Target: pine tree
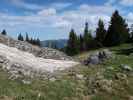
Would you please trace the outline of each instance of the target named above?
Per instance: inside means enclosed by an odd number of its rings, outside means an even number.
[[[118,11],[116,10],[113,14],[111,18],[111,20],[109,28],[104,42],[106,46],[111,46],[118,45],[127,41],[129,35],[129,31],[128,26],[125,21],[122,17],[123,16],[120,16]]]
[[[79,53],[79,45],[78,38],[73,28],[70,32],[69,37],[69,38],[66,49],[66,53],[71,56],[72,56]]]
[[[24,41],[24,37],[22,35],[21,41]]]
[[[5,29],[0,33],[3,35],[7,35],[7,33]]]
[[[103,21],[100,19],[98,23],[98,28],[96,30],[96,39],[102,46],[106,35],[106,32]]]
[[[41,42],[39,38],[38,37],[36,41],[38,46],[41,46]]]
[[[90,42],[92,41],[92,37],[91,33],[88,29],[88,23],[85,24],[84,34],[83,38],[84,42],[83,44],[84,50],[89,50],[90,48]]]
[[[26,39],[25,39],[28,43],[29,41],[29,37],[27,32],[26,35]]]
[[[23,35],[21,38],[21,41],[24,41]]]
[[[33,39],[32,36],[29,42],[29,43],[33,44]]]
[[[18,40],[23,41],[24,41],[24,39],[22,35],[21,36],[21,32],[18,36]]]
[[[82,35],[80,34],[79,38],[80,46],[80,50],[81,52],[84,51],[84,47],[83,43],[84,45],[84,40]]]
[[[35,45],[36,45],[36,41],[35,37],[32,41],[32,44]]]
[[[18,36],[18,40],[21,40],[21,32]]]
[[[51,43],[51,48],[56,49],[58,49],[56,43],[52,42]]]

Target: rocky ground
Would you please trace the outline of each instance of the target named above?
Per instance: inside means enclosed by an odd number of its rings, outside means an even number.
[[[71,61],[66,60],[62,60],[46,59],[38,57],[36,57],[32,54],[27,52],[21,51],[16,48],[12,47],[9,47],[3,44],[0,44],[0,66],[2,66],[2,69],[9,71],[11,74],[11,79],[21,78],[22,76],[31,77],[29,78],[34,78],[35,76],[39,76],[45,78],[47,77],[44,75],[48,74],[55,73],[53,72],[64,70],[70,67],[72,67],[78,64],[78,62]]]

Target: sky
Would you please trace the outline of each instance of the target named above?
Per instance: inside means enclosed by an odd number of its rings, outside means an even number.
[[[101,19],[103,20],[106,28],[108,27],[110,19],[110,17],[115,10],[119,10],[120,13],[125,19],[129,25],[130,26],[133,22],[133,0],[0,0],[1,1],[0,6],[0,30],[6,29],[6,30],[10,36],[15,37],[21,32],[24,36],[26,32],[31,36],[34,37],[39,37],[41,40],[64,39],[68,38],[69,34],[69,31],[73,28],[74,28],[77,34],[82,34],[83,32],[85,22],[89,22],[89,29],[92,30],[93,35],[94,35],[98,20]]]

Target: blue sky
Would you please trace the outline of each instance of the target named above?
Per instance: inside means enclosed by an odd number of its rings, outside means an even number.
[[[0,29],[6,29],[10,36],[16,37],[19,33],[26,34],[24,33],[28,32],[30,36],[37,37],[38,37],[42,40],[55,39],[59,39],[68,38],[69,32],[71,28],[74,28],[77,33],[77,34],[81,34],[83,30],[84,26],[84,23],[87,21],[89,24],[89,28],[92,30],[93,34],[97,26],[98,19],[100,18],[104,20],[106,28],[108,26],[111,14],[117,9],[120,13],[127,21],[129,25],[130,26],[133,22],[133,0],[1,0],[0,7]]]

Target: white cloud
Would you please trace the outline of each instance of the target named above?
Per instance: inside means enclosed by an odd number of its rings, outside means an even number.
[[[103,19],[106,25],[107,26],[109,22],[110,18],[110,16],[115,9],[115,7],[108,5],[110,6],[105,5],[101,6],[95,6],[83,4],[76,9],[74,10],[69,10],[59,13],[58,12],[56,8],[52,7],[46,8],[44,10],[44,8],[39,11],[35,14],[34,15],[20,16],[14,16],[2,14],[0,17],[0,26],[1,28],[5,28],[14,31],[19,30],[19,32],[27,31],[28,33],[29,29],[31,31],[37,30],[35,31],[46,30],[51,30],[55,31],[56,34],[57,32],[57,31],[67,35],[71,28],[74,28],[78,34],[82,33],[84,31],[82,31],[84,27],[85,22],[87,21],[89,24],[90,29],[93,29],[94,32],[96,27],[97,27],[97,23],[100,18]]]
[[[44,9],[38,12],[38,15],[45,16],[51,16],[56,15],[56,9],[52,8],[47,8],[49,9]]]
[[[133,6],[133,0],[120,0],[120,4],[124,5],[125,6]]]
[[[130,14],[129,12],[127,16],[126,17],[129,25],[130,27],[133,23],[133,13],[131,11]]]
[[[85,4],[81,4],[79,8],[76,9],[78,10],[73,10],[64,12],[62,15],[63,19],[64,19],[72,23],[72,27],[76,29],[79,34],[83,32],[82,30],[84,27],[85,22],[88,22],[89,24],[90,29],[92,29],[94,33],[96,26],[97,28],[97,23],[99,19],[103,19],[105,23],[106,26],[108,26],[110,19],[110,17],[112,13],[115,9],[115,7],[109,6],[99,6],[93,5],[95,6]]]
[[[128,18],[133,20],[133,13],[131,11],[127,16]]]
[[[101,5],[103,6],[91,5],[84,4],[80,6],[79,9],[80,11],[93,14],[93,13],[97,14],[100,13],[109,14],[115,10],[115,7],[111,6]]]
[[[53,27],[58,28],[67,27],[71,27],[72,23],[71,22],[66,20],[62,20],[62,21],[55,22],[53,25]]]
[[[116,1],[117,0],[108,0],[105,4],[106,6],[110,6],[114,4]]]

